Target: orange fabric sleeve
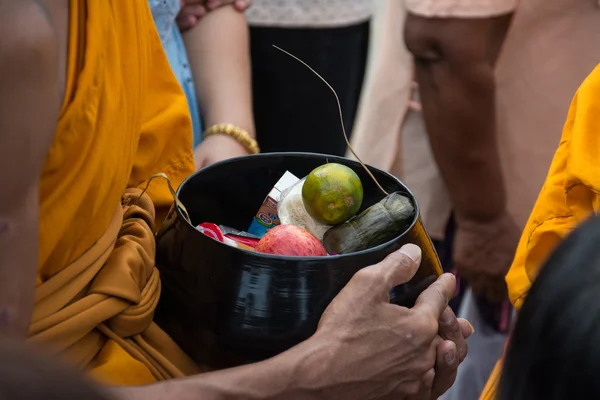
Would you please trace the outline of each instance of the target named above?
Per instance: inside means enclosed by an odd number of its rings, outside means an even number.
[[[132,234],[124,238],[123,217],[115,222],[115,217],[121,211],[124,192],[141,185],[153,175],[160,172],[167,174],[176,186],[193,171],[192,130],[186,97],[171,69],[154,24],[148,0],[70,0],[67,78],[64,101],[53,142],[40,178],[40,256],[35,308],[30,326],[29,341],[65,358],[75,365],[86,369],[94,378],[109,384],[144,384],[157,380],[196,373],[197,369],[168,336],[152,323],[152,313],[158,299],[160,286],[154,264],[154,221],[144,223],[145,229],[135,231],[142,236]],[[164,181],[156,180],[148,192],[158,206],[165,208],[174,202]],[[133,243],[134,250],[120,257],[126,247],[112,248],[118,242]],[[133,311],[146,319],[135,325],[130,324]]]
[[[544,261],[564,237],[599,208],[600,178],[599,170],[600,166],[600,103],[600,67],[597,67],[581,86],[574,98],[567,119],[560,144],[552,163],[548,176],[525,228],[512,266],[507,276],[507,281],[511,299],[517,310],[519,310],[531,285]]]
[[[153,21],[149,7],[144,8],[145,20],[150,22],[146,34],[151,48],[146,53],[148,58],[139,61],[149,67],[145,69],[148,75],[141,81],[147,83],[142,113],[142,131],[136,146],[134,163],[129,182],[130,187],[144,188],[149,177],[158,173],[163,173],[167,175],[176,189],[195,169],[192,149],[193,147],[192,124],[186,97],[169,64]],[[155,179],[151,184],[147,192],[153,200],[158,212],[169,208],[174,202],[165,180]]]
[[[142,44],[148,48],[139,52],[140,60],[136,60],[143,66],[139,71],[143,75],[138,78],[144,87],[141,102],[141,129],[139,140],[132,142],[133,163],[129,179],[128,186],[144,188],[149,178],[158,173],[163,173],[168,176],[176,189],[187,176],[194,172],[194,165],[192,151],[192,123],[186,98],[169,64],[155,27],[149,7],[146,0],[144,5],[137,8],[142,14],[138,21],[146,39]],[[95,361],[95,366],[90,371],[90,375],[99,381],[115,385],[141,385],[153,382],[157,379],[144,364],[135,359],[119,345],[109,339]],[[157,223],[161,222],[163,215],[173,203],[173,198],[165,181],[161,179],[152,180],[147,192],[152,199],[157,211]]]
[[[541,267],[547,258],[564,237],[593,213],[597,213],[600,207],[600,65],[591,73],[578,90],[572,102],[559,146],[556,152],[547,177],[520,240],[513,263],[506,277],[510,298],[517,311],[521,308],[528,292]],[[497,388],[501,374],[501,360],[496,366],[480,399],[491,400],[496,398]]]

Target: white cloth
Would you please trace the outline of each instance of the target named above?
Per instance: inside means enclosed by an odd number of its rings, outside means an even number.
[[[253,4],[246,12],[248,21],[251,26],[264,26],[298,28],[306,27],[313,28],[340,27],[361,23],[369,20],[373,13],[374,5],[373,0],[254,0]]]

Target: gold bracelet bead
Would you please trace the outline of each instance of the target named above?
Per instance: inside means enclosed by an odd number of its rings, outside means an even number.
[[[248,132],[234,125],[230,124],[215,124],[207,129],[204,133],[204,137],[216,134],[221,134],[226,135],[231,137],[235,140],[241,145],[251,154],[257,154],[261,151],[255,139],[250,136]]]

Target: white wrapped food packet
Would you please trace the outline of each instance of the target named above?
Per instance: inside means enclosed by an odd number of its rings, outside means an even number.
[[[322,242],[324,234],[333,226],[318,223],[310,216],[306,210],[302,197],[302,188],[306,178],[305,177],[294,185],[284,190],[281,194],[277,209],[281,225],[282,224],[296,225],[308,231]]]

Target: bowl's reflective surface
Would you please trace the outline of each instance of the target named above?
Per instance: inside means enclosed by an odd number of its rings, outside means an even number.
[[[157,316],[160,323],[196,360],[206,362],[206,346],[214,346],[231,351],[243,360],[260,360],[276,354],[289,348],[312,335],[316,329],[320,316],[328,304],[359,269],[378,262],[405,243],[416,243],[423,249],[423,259],[417,275],[409,282],[394,289],[391,296],[394,303],[411,306],[420,292],[441,274],[439,261],[430,240],[419,219],[417,214],[410,229],[395,239],[376,248],[348,255],[316,258],[286,258],[242,251],[215,241],[198,232],[183,217],[180,211],[173,210],[157,238],[157,263],[162,277],[163,287]],[[356,171],[364,184],[363,210],[384,197],[358,163],[338,157],[303,153],[272,153],[241,158],[220,163],[199,171],[182,184],[178,192],[194,225],[204,222],[213,222],[245,230],[268,192],[283,173],[288,170],[301,178],[326,161],[343,163]],[[402,191],[413,197],[409,190],[396,178],[379,170],[371,169],[387,192]]]

